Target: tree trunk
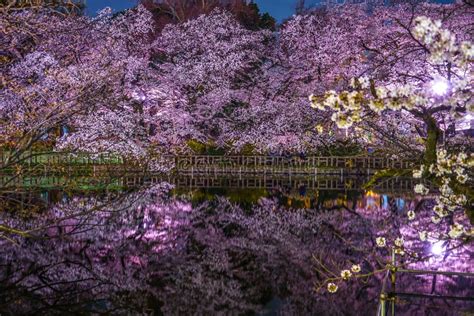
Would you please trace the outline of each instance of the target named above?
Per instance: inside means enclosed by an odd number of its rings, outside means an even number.
[[[427,127],[427,135],[425,147],[424,159],[424,163],[429,166],[430,165],[436,163],[437,157],[436,151],[437,147],[437,144],[441,134],[441,130],[439,128],[435,119],[431,115],[427,114],[424,118],[424,121]]]

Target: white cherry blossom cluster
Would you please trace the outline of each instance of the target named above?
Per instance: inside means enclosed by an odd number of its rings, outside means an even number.
[[[422,42],[430,48],[431,53],[430,60],[436,64],[444,64],[445,61],[454,61],[454,56],[459,49],[455,42],[456,42],[455,35],[448,30],[442,28],[442,24],[440,20],[432,21],[429,17],[421,16],[414,20],[415,25],[412,30],[412,33],[414,37]]]
[[[360,273],[362,267],[358,264],[353,264],[350,269],[345,269],[341,271],[340,276],[343,280],[347,281],[348,280],[355,274]],[[332,282],[331,282],[327,284],[327,286],[328,292],[333,293],[335,293],[338,289],[338,285]]]
[[[445,150],[439,150],[438,152],[437,163],[429,166],[429,173],[441,178],[442,184],[440,188],[441,196],[437,198],[437,205],[433,208],[438,217],[442,218],[450,214],[446,211],[454,211],[456,208],[464,206],[467,202],[467,198],[464,194],[456,193],[454,188],[455,184],[464,186],[469,179],[468,171],[474,165],[474,158],[471,153],[471,157],[464,153],[461,153],[457,155],[448,155]]]
[[[405,241],[403,237],[397,237],[394,241],[394,250],[395,254],[402,255],[402,257],[405,253],[404,246]]]
[[[454,154],[448,154],[445,149],[439,149],[437,152],[437,159],[436,163],[429,166],[428,170],[430,174],[434,174],[438,177],[448,177],[450,178],[455,177],[458,182],[463,184],[469,181],[468,170],[474,166],[474,156],[471,154],[469,157],[466,153],[462,152],[456,155]]]
[[[339,94],[333,90],[327,91],[322,102],[319,102],[319,98],[311,94],[309,98],[311,102],[311,107],[320,110],[326,110],[326,107],[334,111],[330,119],[340,128],[349,128],[355,123],[361,122],[362,101],[364,100],[363,94],[358,91],[350,91],[352,92],[345,91]]]
[[[333,90],[328,91],[322,96],[309,95],[311,107],[318,110],[330,110],[334,112],[330,118],[340,128],[346,129],[361,121],[362,114],[371,111],[380,115],[384,110],[400,111],[404,110],[409,111],[418,108],[424,108],[445,105],[450,105],[453,110],[466,109],[468,113],[474,111],[470,93],[474,79],[468,61],[472,61],[474,48],[471,42],[464,42],[456,44],[455,36],[447,30],[442,29],[439,21],[434,22],[425,17],[418,17],[412,30],[414,37],[426,46],[430,53],[429,58],[433,64],[449,65],[447,72],[456,72],[456,76],[447,75],[448,79],[437,73],[433,73],[431,82],[427,84],[413,83],[393,83],[383,86],[376,86],[374,81],[365,76],[351,79],[349,85],[352,91],[342,91],[338,93]],[[436,84],[441,86],[435,89]]]
[[[381,247],[381,248],[386,246],[386,238],[384,237],[377,237],[376,240],[377,247]]]
[[[437,151],[437,158],[436,163],[429,166],[421,165],[419,169],[413,170],[413,178],[422,178],[424,174],[434,177],[440,182],[439,191],[440,195],[436,199],[436,204],[433,208],[434,215],[431,217],[431,221],[435,224],[441,223],[442,219],[448,216],[453,212],[464,207],[468,202],[466,195],[459,192],[459,187],[465,187],[470,179],[469,175],[474,165],[474,155],[468,155],[463,152],[456,154],[448,154],[444,148]],[[450,230],[448,234],[450,238],[455,239],[463,235],[464,231],[463,224],[455,223],[450,226]],[[414,189],[415,193],[423,195],[427,194],[430,190],[422,184],[417,184]],[[420,240],[426,240],[426,234],[420,234]]]
[[[395,254],[402,255],[402,257],[405,253],[404,247],[405,241],[403,237],[398,237],[393,240],[393,246],[392,246],[395,253]],[[387,239],[384,237],[380,236],[376,238],[375,243],[376,241],[376,246],[380,248],[385,248],[387,245]]]

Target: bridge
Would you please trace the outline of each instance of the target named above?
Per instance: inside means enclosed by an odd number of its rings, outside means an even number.
[[[48,152],[38,153],[28,153],[17,163],[5,168],[3,155],[0,155],[0,174],[18,174],[39,176],[54,175],[61,175],[69,177],[82,176],[102,176],[106,175],[115,176],[132,173],[150,175],[161,173],[193,176],[198,175],[212,176],[219,175],[226,175],[238,177],[249,175],[286,175],[290,176],[303,175],[317,176],[322,175],[370,175],[379,170],[388,169],[394,169],[401,170],[412,169],[415,164],[413,160],[392,159],[383,157],[365,156],[310,156],[306,157],[296,156],[287,157],[283,156],[217,156],[205,155],[177,156],[165,155],[158,157],[165,166],[167,171],[156,172],[150,169],[147,161],[129,160],[118,156],[103,154],[96,155],[80,153]]]
[[[307,174],[311,175],[326,174],[370,174],[378,170],[389,169],[411,169],[415,163],[411,160],[399,160],[381,157],[363,156],[331,156],[327,157],[317,156],[302,157],[298,156],[287,157],[281,156],[166,156],[167,159],[172,162],[174,166],[173,170],[179,174],[229,174],[233,175],[246,174]]]
[[[84,189],[91,190],[136,188],[158,184],[164,181],[173,184],[177,188],[191,189],[198,188],[270,189],[274,189],[297,192],[302,186],[306,192],[319,191],[339,191],[362,190],[363,185],[369,180],[366,176],[340,176],[320,175],[316,176],[300,175],[266,175],[256,176],[248,174],[238,177],[226,175],[216,175],[210,176],[202,175],[158,174],[154,175],[132,174],[126,174],[120,176],[112,177],[108,175],[91,177],[87,176],[79,176],[67,177],[54,175],[24,176],[4,175],[0,177],[0,188],[5,191],[13,191],[18,189],[29,190],[56,189]],[[412,193],[414,185],[420,181],[412,178],[388,178],[375,185],[374,190],[380,193]]]

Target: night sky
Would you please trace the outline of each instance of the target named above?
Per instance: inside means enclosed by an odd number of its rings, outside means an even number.
[[[295,6],[296,0],[255,0],[259,7],[262,14],[263,13],[267,12],[279,22],[293,15],[295,11]],[[118,11],[135,6],[138,0],[86,0],[87,6],[87,13],[94,16],[96,12],[107,6],[111,7],[114,11]],[[325,1],[323,0],[306,0],[307,7]],[[436,3],[452,3],[454,0],[435,0]]]
[[[294,14],[295,4],[296,0],[256,0],[255,2],[257,3],[262,13],[267,12],[275,18],[279,22],[288,17]],[[111,7],[115,11],[119,11],[133,6],[138,2],[135,0],[87,0],[87,13],[90,15],[94,15],[99,10],[107,6]],[[319,0],[307,0],[308,5],[314,3]]]
[[[87,6],[86,10],[88,15],[94,15],[100,10],[107,6],[110,7],[115,11],[120,11],[134,6],[138,3],[137,2],[136,0],[86,0],[86,4]]]
[[[295,4],[296,0],[257,0],[255,1],[260,9],[260,11],[263,13],[267,12],[277,20],[277,22],[281,22],[282,20],[291,16],[295,13]],[[307,0],[306,3],[310,4],[316,1],[313,0]]]

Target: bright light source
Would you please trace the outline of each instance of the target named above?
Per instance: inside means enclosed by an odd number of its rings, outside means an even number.
[[[444,79],[443,78],[439,78],[434,80],[431,82],[431,88],[434,93],[439,96],[441,96],[445,95],[448,91],[449,87],[449,83]]]
[[[442,254],[445,250],[444,242],[443,241],[439,241],[432,244],[431,251],[433,254],[438,256]]]

